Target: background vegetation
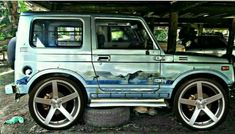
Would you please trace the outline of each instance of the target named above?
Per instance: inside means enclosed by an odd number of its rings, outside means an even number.
[[[30,11],[39,11],[44,10],[39,7],[35,5],[33,5],[28,2],[24,0],[20,0],[16,1],[0,1],[0,53],[2,50],[6,50],[7,45],[9,40],[13,37],[14,37],[16,33],[19,16],[21,12]]]

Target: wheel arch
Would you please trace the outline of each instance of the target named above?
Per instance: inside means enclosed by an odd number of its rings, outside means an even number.
[[[228,82],[225,80],[227,80],[229,79],[225,76],[217,73],[207,72],[202,72],[200,73],[193,73],[185,76],[181,76],[180,79],[179,77],[175,85],[174,86],[171,96],[171,98],[169,100],[170,105],[172,104],[175,97],[175,95],[180,86],[187,81],[190,80],[198,78],[205,78],[212,79],[216,81],[218,81],[218,82],[223,88],[228,89]],[[227,95],[230,93],[228,92],[230,91],[226,90],[225,91]]]
[[[64,69],[46,69],[48,70],[41,71],[38,73],[32,76],[29,81],[27,85],[28,85],[28,92],[30,95],[30,91],[31,93],[33,87],[40,81],[47,78],[54,76],[59,77],[66,77],[70,79],[76,83],[81,89],[81,91],[85,98],[86,103],[88,99],[87,91],[86,93],[85,86],[85,82],[83,78],[78,74],[72,71]]]

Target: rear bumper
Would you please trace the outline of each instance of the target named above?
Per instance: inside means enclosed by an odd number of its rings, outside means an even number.
[[[7,95],[11,94],[15,94],[15,100],[19,100],[18,99],[28,93],[26,92],[27,90],[27,85],[21,85],[9,84],[5,86],[5,94],[9,94]]]
[[[5,85],[5,94],[13,94],[17,92],[16,89],[15,85],[13,84],[7,84],[9,85]]]
[[[5,93],[8,94],[18,93],[19,94],[27,94],[28,92],[28,87],[27,85],[29,78],[30,77],[26,76],[16,81],[16,84],[10,84],[5,86]]]
[[[13,93],[22,94],[27,94],[28,92],[27,88],[28,90],[28,86],[26,85],[21,85],[9,84],[5,86],[5,94],[15,94]]]
[[[26,76],[27,77],[23,77],[23,78],[16,81],[16,84],[9,84],[5,86],[5,94],[13,94],[17,95],[15,97],[15,99],[19,99],[20,97],[28,93],[28,84],[27,86],[28,81],[28,77]]]

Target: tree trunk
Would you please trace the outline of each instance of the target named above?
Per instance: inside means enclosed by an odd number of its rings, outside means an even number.
[[[12,7],[12,8],[10,12],[11,16],[12,14],[12,23],[14,28],[16,28],[18,23],[18,18],[19,16],[17,11],[18,7],[18,1],[11,1]]]
[[[14,36],[15,35],[16,27],[17,29],[18,20],[19,16],[17,11],[18,7],[18,2],[16,1],[3,1],[4,6],[7,8],[8,13],[8,17],[11,24],[10,24],[12,27],[11,32]]]

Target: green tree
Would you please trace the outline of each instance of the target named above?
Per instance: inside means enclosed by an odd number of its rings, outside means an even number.
[[[25,1],[23,0],[18,0],[19,11],[21,12],[25,12],[29,10],[29,9],[25,3]]]
[[[18,18],[19,14],[17,12],[18,6],[18,2],[16,1],[0,1],[0,10],[1,14],[0,25],[0,41],[15,36],[16,28],[17,28]]]

